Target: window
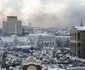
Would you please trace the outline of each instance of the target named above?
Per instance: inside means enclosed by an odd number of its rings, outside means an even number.
[[[52,43],[54,47],[54,42],[52,42]]]
[[[70,38],[73,39],[73,35],[74,34],[70,33]]]
[[[47,42],[47,46],[49,46],[49,42]]]
[[[44,42],[44,45],[46,45],[46,42]]]
[[[51,43],[50,41],[50,45],[51,47]]]
[[[49,42],[44,42],[45,47],[46,46],[49,46]]]
[[[78,47],[80,48],[80,43],[78,43]]]
[[[72,39],[72,33],[70,33],[70,39]]]
[[[74,33],[72,33],[72,39],[74,39]]]
[[[76,42],[75,44],[75,56],[76,54]]]
[[[80,58],[80,43],[78,43],[78,55]]]
[[[76,32],[75,34],[75,41],[76,39]]]
[[[80,33],[78,33],[78,40],[80,40]]]
[[[75,33],[73,33],[73,38],[75,41]]]

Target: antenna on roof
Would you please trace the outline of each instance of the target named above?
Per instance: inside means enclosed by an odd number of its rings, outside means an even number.
[[[82,20],[81,18],[81,22],[80,26],[83,26]]]

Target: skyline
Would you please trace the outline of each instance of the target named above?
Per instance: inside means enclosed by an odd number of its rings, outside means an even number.
[[[17,0],[19,1],[15,0],[0,0],[0,6],[1,4],[0,9],[0,26],[1,28],[2,21],[5,20],[6,20],[6,16],[18,16],[19,19],[22,20],[23,25],[28,25],[28,24],[30,21],[32,25],[36,27],[60,27],[58,26],[63,27],[70,27],[74,25],[80,25],[81,21],[81,18],[84,25],[85,21],[84,19],[85,17],[85,1],[83,0],[62,0],[64,1],[60,0]]]

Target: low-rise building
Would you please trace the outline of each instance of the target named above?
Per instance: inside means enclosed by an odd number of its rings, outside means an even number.
[[[54,47],[56,43],[56,36],[54,35],[46,34],[43,33],[39,34],[30,34],[29,37],[31,39],[31,43],[32,42],[34,47],[38,47],[38,45],[41,46],[46,47],[51,46],[49,47]]]
[[[29,56],[26,60],[22,62],[22,70],[42,70],[42,68],[41,61],[37,60],[35,57],[31,56]]]

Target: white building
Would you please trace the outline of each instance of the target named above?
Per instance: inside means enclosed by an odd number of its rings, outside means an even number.
[[[7,33],[9,35],[18,34],[16,35],[21,35],[22,33],[22,26],[21,28],[22,24],[21,26],[21,21],[17,19],[17,16],[7,16],[7,21],[3,21],[3,29],[4,33]]]
[[[30,34],[29,37],[31,39],[31,43],[32,42],[34,47],[37,47],[39,45],[37,44],[42,44],[42,46],[46,47],[47,46],[54,47],[56,44],[56,36],[55,35],[45,34]]]
[[[42,33],[43,32],[41,28],[39,27],[33,27],[33,30],[34,34]]]

